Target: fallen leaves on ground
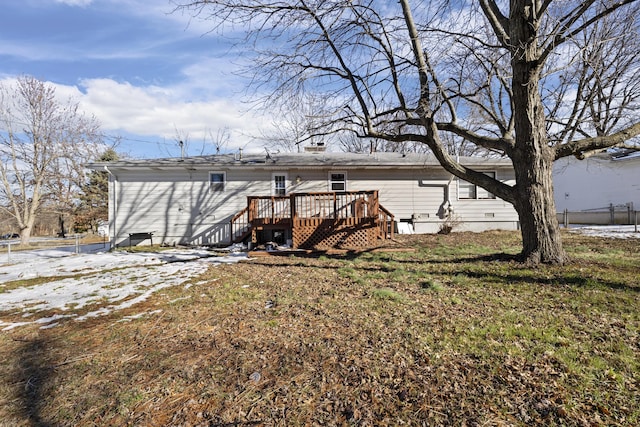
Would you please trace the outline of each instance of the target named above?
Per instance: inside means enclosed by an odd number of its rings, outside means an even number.
[[[478,253],[512,252],[518,243],[513,233],[483,233],[454,236],[405,237],[394,250],[357,253],[339,253],[318,257],[272,256],[212,269],[186,286],[171,287],[129,310],[80,323],[69,321],[54,329],[25,328],[1,335],[0,357],[9,362],[1,368],[0,398],[9,404],[0,410],[0,422],[15,425],[163,425],[172,426],[420,425],[490,426],[569,425],[573,426],[634,425],[639,421],[639,314],[637,274],[640,258],[627,241],[614,244],[613,250],[629,253],[625,265],[612,266],[603,254],[591,268],[574,252],[575,263],[565,267],[543,266],[535,270],[512,261],[479,259]],[[570,244],[598,247],[596,239],[575,237]]]

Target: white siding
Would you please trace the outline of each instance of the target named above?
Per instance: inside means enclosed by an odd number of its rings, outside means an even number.
[[[640,210],[640,158],[634,158],[616,161],[596,157],[592,157],[581,161],[572,157],[558,160],[554,166],[554,188],[556,208],[559,212],[566,210],[575,212],[605,208],[611,204],[618,205],[633,204],[635,210]]]
[[[264,196],[273,194],[271,182],[274,170],[266,169],[255,170],[231,168],[213,168],[209,170],[122,170],[115,172],[116,183],[112,182],[111,202],[112,210],[117,206],[117,216],[111,215],[110,220],[116,244],[127,245],[129,232],[154,232],[154,243],[173,244],[225,244],[229,242],[229,225],[231,217],[247,206],[247,195]],[[499,199],[483,200],[457,200],[457,180],[441,169],[426,170],[410,169],[403,170],[381,169],[298,169],[288,169],[288,192],[329,192],[329,171],[347,172],[347,191],[378,190],[381,205],[394,214],[397,221],[413,221],[417,232],[436,232],[443,221],[442,214],[450,205],[456,218],[466,223],[461,229],[477,230],[495,228],[516,228],[517,217],[511,205]],[[226,184],[224,193],[209,190],[209,172],[226,172]],[[509,181],[513,179],[513,172],[498,171],[498,179]]]
[[[147,171],[123,172],[116,174],[118,181],[117,201],[118,213],[115,219],[116,243],[122,245],[128,244],[128,234],[136,232],[154,232],[154,242],[171,245],[181,243],[198,244],[211,244],[229,241],[229,222],[232,216],[246,206],[246,194],[269,194],[269,182],[251,179],[251,174],[243,173],[243,178],[239,179],[238,174],[231,171],[226,172],[226,184],[224,193],[209,190],[209,171],[177,171],[157,171],[152,174]]]
[[[393,213],[397,220],[410,220],[414,217],[420,216],[423,218],[436,217],[439,209],[445,200],[445,189],[449,181],[449,175],[444,172],[431,172],[415,170],[404,171],[384,170],[380,171],[371,171],[353,172],[349,178],[354,180],[352,189],[356,190],[379,189],[380,202],[384,207]]]
[[[454,219],[459,222],[458,229],[461,231],[480,231],[490,229],[517,229],[518,225],[517,213],[511,204],[498,198],[492,199],[466,199],[458,197],[458,187],[462,181],[456,178],[452,184],[452,207]],[[509,185],[515,185],[515,173],[511,170],[502,169],[495,170],[497,179]]]

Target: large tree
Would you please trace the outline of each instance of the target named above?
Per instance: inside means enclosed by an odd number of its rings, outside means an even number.
[[[419,142],[427,145],[444,168],[458,178],[476,184],[514,205],[519,216],[523,242],[523,259],[531,263],[566,263],[567,256],[562,246],[553,195],[552,162],[564,156],[584,157],[592,152],[628,143],[640,133],[638,114],[640,90],[639,42],[639,8],[637,0],[489,0],[463,1],[446,0],[389,2],[373,0],[208,0],[182,2],[179,9],[208,20],[217,28],[245,33],[244,46],[255,47],[257,54],[250,64],[260,93],[269,88],[268,102],[283,102],[291,92],[308,91],[323,95],[322,123],[315,123],[318,135],[347,131],[362,137],[395,142]],[[512,159],[516,178],[516,185],[508,185],[457,162],[450,149],[452,140],[469,144]]]
[[[61,102],[56,96],[54,87],[29,76],[22,76],[14,83],[3,83],[0,87],[0,207],[14,217],[19,227],[22,244],[28,244],[37,215],[42,214],[44,206],[55,207],[68,206],[78,189],[78,177],[83,175],[81,165],[97,153],[102,140],[96,118],[85,116],[73,101]]]

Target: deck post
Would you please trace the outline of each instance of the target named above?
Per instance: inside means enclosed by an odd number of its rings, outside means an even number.
[[[376,218],[380,217],[379,216],[379,204],[378,191],[374,189],[372,196],[371,211],[370,215]]]
[[[255,217],[256,216],[254,212],[253,205],[253,200],[254,200],[251,196],[247,196],[248,216],[248,220],[250,224]]]
[[[291,193],[289,197],[290,209],[290,216],[292,220],[292,221],[297,217],[296,204],[296,197],[295,193]]]
[[[272,196],[270,199],[271,201],[271,218],[274,219],[275,217],[275,197]]]
[[[289,196],[290,211],[291,225],[291,236],[292,248],[298,248],[298,243],[296,237],[296,232],[295,232],[297,224],[297,219],[296,198],[296,194],[292,192]]]
[[[258,200],[248,195],[248,215],[247,219],[251,230],[251,243],[254,244],[257,240],[257,234],[256,229],[254,226],[254,222],[257,217],[256,202]]]

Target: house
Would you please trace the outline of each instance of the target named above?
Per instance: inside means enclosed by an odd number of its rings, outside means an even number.
[[[108,171],[110,175],[109,200],[109,234],[115,246],[139,243],[178,244],[225,245],[243,239],[259,243],[270,240],[287,242],[302,246],[294,225],[291,218],[305,219],[304,227],[325,227],[324,235],[330,231],[346,233],[364,227],[381,238],[394,231],[421,233],[436,233],[445,225],[454,225],[455,230],[481,231],[491,229],[518,229],[517,214],[511,205],[480,188],[458,179],[446,172],[431,155],[388,153],[357,154],[353,153],[332,153],[316,150],[300,153],[256,154],[245,155],[241,153],[179,158],[121,161],[90,164],[91,169]],[[514,174],[510,160],[471,157],[460,159],[466,164],[510,184],[514,183]]]
[[[598,224],[629,223],[633,221],[633,212],[640,209],[640,151],[624,150],[615,150],[605,152],[580,160],[573,157],[568,157],[557,160],[554,165],[554,191],[556,208],[559,213],[560,221],[575,223]],[[568,218],[563,218],[566,211]]]

